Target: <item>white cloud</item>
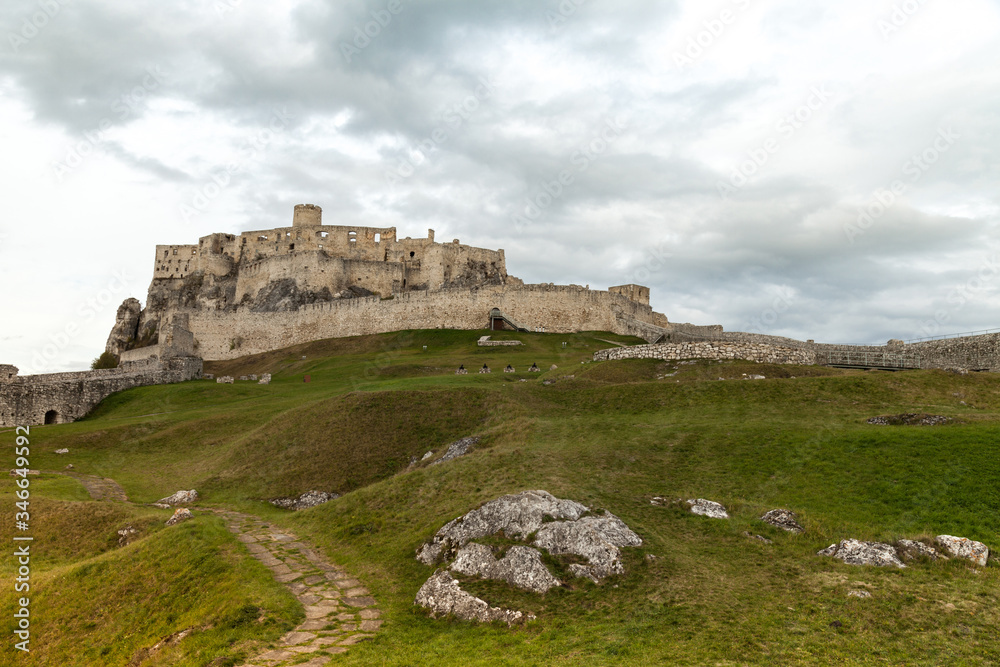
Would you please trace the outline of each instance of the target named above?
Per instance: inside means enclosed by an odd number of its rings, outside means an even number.
[[[510,272],[531,281],[574,282],[602,288],[642,275],[652,288],[654,305],[672,320],[744,328],[757,321],[774,333],[847,343],[915,336],[942,311],[946,330],[986,329],[1000,322],[1000,307],[992,284],[954,296],[998,248],[998,123],[1000,9],[989,0],[957,0],[951,3],[852,0],[819,6],[782,0],[585,3],[552,28],[546,12],[559,12],[559,2],[440,0],[408,4],[348,63],[340,47],[385,4],[379,2],[158,2],[70,4],[16,51],[0,43],[0,136],[6,149],[0,175],[10,186],[0,227],[0,276],[5,284],[0,361],[39,371],[31,359],[73,322],[85,323],[45,370],[69,368],[97,355],[124,296],[144,297],[155,243],[190,242],[208,233],[285,225],[295,203],[319,203],[328,222],[396,225],[401,236],[420,236],[431,226],[443,237],[506,250]],[[579,168],[573,157],[609,118],[627,118],[627,126],[527,228],[510,220],[562,170]],[[961,137],[857,236],[845,233],[883,189],[908,176],[907,165],[948,128]],[[37,7],[32,0],[15,0],[0,8],[0,20],[14,33]],[[120,269],[130,276],[112,302],[87,306]],[[717,189],[742,166],[753,173],[724,200]],[[496,85],[495,93],[457,114],[485,77]],[[88,153],[59,183],[52,169],[75,151]],[[888,33],[880,23],[903,5],[917,8]],[[385,177],[404,158],[416,167],[392,187]],[[235,161],[242,165],[211,198],[213,180]],[[292,115],[279,132],[266,133],[276,108]],[[675,60],[696,40],[702,50],[683,68]],[[439,127],[448,133],[424,161],[428,137]],[[155,86],[144,85],[151,67],[165,73]],[[200,194],[205,200],[194,215],[185,215]],[[767,145],[765,162],[748,164]],[[818,105],[816,88],[830,92]],[[719,29],[723,9],[732,20]]]

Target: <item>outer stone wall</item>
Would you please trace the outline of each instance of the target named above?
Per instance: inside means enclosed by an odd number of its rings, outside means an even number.
[[[568,333],[587,330],[634,334],[639,327],[634,321],[651,322],[654,314],[649,306],[637,303],[621,295],[574,286],[541,285],[516,286],[502,285],[398,294],[389,300],[376,297],[348,299],[302,306],[297,311],[260,313],[248,312],[191,311],[188,328],[194,333],[197,354],[206,360],[230,359],[320,339],[381,333],[410,329],[487,329],[491,309],[497,308],[527,328],[556,333]],[[653,341],[665,331],[655,327]]]
[[[0,426],[6,427],[71,422],[86,415],[102,400],[113,393],[140,386],[175,383],[200,377],[202,370],[202,360],[197,358],[175,358],[165,362],[154,361],[127,363],[118,369],[22,376],[0,385]]]
[[[601,350],[594,354],[594,361],[601,361],[634,358],[671,360],[692,359],[732,360],[736,359],[768,363],[810,365],[815,363],[815,355],[808,351],[759,343],[705,342],[642,345]]]

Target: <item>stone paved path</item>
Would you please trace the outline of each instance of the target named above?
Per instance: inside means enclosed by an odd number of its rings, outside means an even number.
[[[255,557],[271,570],[277,580],[289,588],[305,608],[306,621],[280,639],[278,647],[267,651],[245,663],[240,667],[323,667],[330,659],[330,654],[345,653],[349,646],[372,638],[382,624],[375,600],[359,582],[326,561],[317,552],[288,532],[279,529],[254,516],[225,510],[213,510],[224,518],[228,527]]]
[[[271,570],[276,580],[288,587],[305,608],[306,621],[282,637],[277,648],[266,651],[240,667],[324,667],[332,654],[345,653],[350,646],[372,638],[382,623],[375,601],[361,583],[326,561],[314,550],[291,534],[275,527],[254,516],[226,510],[213,509],[225,520],[227,526],[258,560]],[[125,491],[112,479],[77,473],[57,471],[43,471],[70,476],[80,481],[95,500],[128,502]]]

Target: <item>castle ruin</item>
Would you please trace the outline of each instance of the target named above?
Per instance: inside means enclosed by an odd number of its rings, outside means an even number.
[[[652,342],[677,329],[707,332],[721,328],[675,325],[650,308],[649,287],[622,284],[603,292],[578,286],[528,285],[507,273],[504,251],[468,246],[456,239],[447,243],[436,242],[433,229],[426,238],[397,238],[396,228],[323,225],[321,207],[304,204],[295,206],[291,226],[233,234],[215,233],[201,238],[196,245],[158,245],[145,310],[134,299],[124,302],[106,349],[127,362],[158,356],[164,324],[181,317],[191,334],[194,353],[206,360],[228,359],[318,339],[380,333],[404,329],[465,329],[508,328],[566,333],[589,329],[638,335]]]

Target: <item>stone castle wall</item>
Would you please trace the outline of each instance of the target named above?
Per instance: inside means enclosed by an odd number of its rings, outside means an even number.
[[[729,360],[744,360],[765,363],[810,365],[815,363],[815,355],[806,350],[772,345],[762,343],[713,341],[709,342],[666,343],[613,348],[599,351],[594,354],[594,361],[601,361],[627,359],[652,359],[671,360],[694,359]]]
[[[718,359],[739,359],[771,363],[809,364],[894,369],[942,369],[1000,371],[1000,333],[942,339],[905,344],[900,343],[878,346],[823,344],[763,334],[739,332],[704,331],[712,327],[701,327],[699,331],[672,324],[673,328],[663,337],[671,339],[669,343],[602,350],[595,354],[595,360],[634,358],[678,359],[690,358]],[[632,331],[649,330],[648,325],[631,322]]]
[[[151,361],[125,363],[117,369],[21,376],[0,384],[0,426],[7,427],[71,422],[88,414],[98,403],[111,394],[135,387],[182,382],[200,377],[202,370],[202,359],[188,357],[171,359],[165,362]]]
[[[189,326],[195,337],[198,354],[207,360],[230,359],[320,339],[381,333],[409,329],[484,329],[488,327],[490,311],[495,308],[527,328],[562,333],[590,330],[628,334],[637,327],[633,321],[653,322],[653,312],[649,306],[637,303],[621,295],[574,286],[543,285],[502,285],[398,294],[389,300],[376,297],[349,299],[303,306],[296,311],[280,312],[238,312],[200,311],[190,313]],[[664,331],[657,328],[656,337]]]

